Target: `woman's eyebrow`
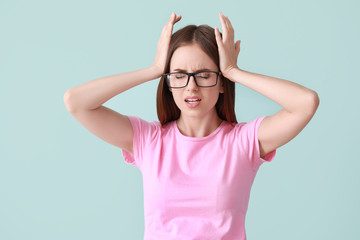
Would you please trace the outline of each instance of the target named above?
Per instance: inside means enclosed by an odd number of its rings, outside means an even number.
[[[207,71],[214,71],[207,68],[200,68],[202,69],[198,69],[194,72]],[[187,72],[183,69],[178,68],[173,70],[175,73],[175,71],[178,72]]]

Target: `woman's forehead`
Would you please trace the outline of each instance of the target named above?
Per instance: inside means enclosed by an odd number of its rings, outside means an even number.
[[[217,68],[216,64],[213,61],[197,44],[190,44],[192,45],[188,45],[182,46],[175,50],[170,62],[170,70],[180,69],[186,71],[192,70],[193,71],[198,71],[203,69],[216,70],[213,68]]]
[[[192,63],[188,62],[175,62],[170,64],[170,71],[187,72],[209,71],[218,71],[218,67],[215,65],[211,59],[205,62],[196,62]]]
[[[197,63],[199,64],[191,64],[187,63],[183,64],[171,64],[170,69],[170,71],[183,72],[189,72],[208,71],[218,71],[218,67],[211,61],[209,61],[209,64]]]

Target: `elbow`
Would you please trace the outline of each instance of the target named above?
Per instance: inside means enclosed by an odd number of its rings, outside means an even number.
[[[66,91],[63,97],[63,101],[67,110],[70,112],[76,111],[75,110],[72,104],[71,105],[72,98],[72,94],[70,89]]]
[[[305,107],[306,113],[312,115],[314,115],[317,110],[318,107],[320,103],[320,99],[316,91],[311,90],[311,91],[307,98],[307,101],[303,101],[306,102]]]
[[[318,93],[314,91],[313,91],[312,95],[312,99],[311,97],[312,101],[314,110],[316,111],[320,103],[320,99]]]

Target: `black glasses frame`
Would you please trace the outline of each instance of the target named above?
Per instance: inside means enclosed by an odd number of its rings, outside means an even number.
[[[169,88],[183,88],[187,86],[189,82],[191,76],[195,77],[194,78],[195,84],[199,87],[212,87],[217,85],[219,75],[221,75],[221,72],[209,71],[202,71],[198,72],[192,73],[181,72],[177,72],[167,73],[163,74],[164,77]],[[207,73],[205,72],[210,72],[215,73],[217,74],[216,79],[216,81],[214,85],[208,86],[199,86],[197,82],[196,76],[194,75],[201,73]],[[188,78],[185,86],[181,87],[170,87],[169,80],[168,81],[168,76],[171,74],[176,74],[174,73],[179,73],[188,75]]]

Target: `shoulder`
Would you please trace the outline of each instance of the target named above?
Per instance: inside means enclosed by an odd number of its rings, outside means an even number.
[[[241,131],[242,127],[247,124],[246,122],[242,122],[236,123],[232,122],[224,121],[222,129],[223,132],[229,133],[233,133]]]
[[[244,142],[246,139],[247,141],[256,137],[259,126],[261,122],[265,117],[266,116],[262,116],[254,119],[250,121],[246,122],[233,123],[227,122],[226,126],[223,129],[235,138],[240,139]]]
[[[261,122],[265,117],[266,116],[261,116],[247,122],[241,122],[236,124],[234,128],[238,130],[239,131],[252,131],[257,130]]]
[[[135,125],[137,125],[143,127],[153,127],[157,128],[161,127],[161,126],[160,122],[156,121],[147,121],[139,117],[135,116],[127,116],[132,124]]]
[[[136,116],[127,116],[131,123],[133,129],[134,135],[137,134],[145,135],[154,134],[161,131],[162,129],[160,122],[156,121],[148,121]]]

